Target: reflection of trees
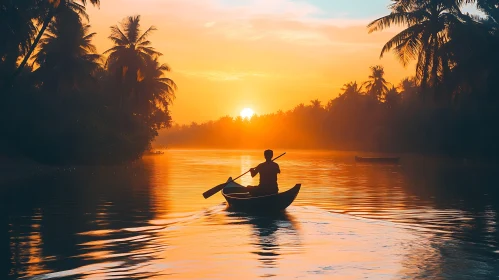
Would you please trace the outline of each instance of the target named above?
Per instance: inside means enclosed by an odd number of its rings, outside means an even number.
[[[476,166],[439,159],[410,158],[404,161],[404,167],[401,171],[403,178],[400,191],[404,193],[403,202],[405,206],[400,210],[408,210],[410,215],[400,215],[399,219],[412,224],[413,227],[419,227],[422,231],[415,231],[416,238],[421,239],[406,245],[408,252],[402,264],[404,268],[400,273],[413,279],[490,279],[498,275],[497,254],[493,252],[498,249],[499,239],[498,226],[499,220],[497,214],[499,210],[499,204],[496,198],[498,193],[496,187],[499,182],[496,169],[483,166]]]
[[[150,241],[147,237],[144,241],[131,239],[138,233],[124,231],[121,229],[144,226],[152,217],[150,199],[150,171],[140,163],[127,167],[81,168],[69,171],[62,171],[43,178],[36,178],[16,187],[8,196],[9,202],[7,206],[9,235],[10,261],[5,263],[10,267],[12,278],[55,271],[64,271],[95,263],[114,255],[136,253]],[[134,258],[125,258],[124,266],[133,265]],[[122,240],[113,243],[109,240]],[[25,194],[28,189],[31,195]]]
[[[464,226],[460,233],[451,233],[450,236],[435,232],[427,232],[417,237],[421,239],[407,245],[407,253],[404,259],[401,263],[404,268],[399,272],[404,276],[413,279],[493,279],[499,275],[499,268],[497,265],[497,253],[494,253],[491,245],[495,244],[495,248],[497,248],[497,241],[484,240],[484,229],[476,225],[485,219],[479,218]]]
[[[462,211],[462,216],[467,220],[461,220],[451,216],[447,217],[449,226],[452,226],[452,235],[460,240],[473,242],[480,246],[487,246],[491,245],[497,248],[499,243],[499,236],[498,230],[499,219],[497,215],[499,211],[498,190],[499,180],[495,167],[486,166],[468,165],[464,163],[455,163],[422,160],[411,168],[406,169],[407,184],[406,192],[415,196],[424,201],[430,201],[433,208],[443,212],[455,210]]]

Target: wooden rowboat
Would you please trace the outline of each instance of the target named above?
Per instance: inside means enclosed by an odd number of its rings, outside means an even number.
[[[233,181],[232,181],[222,190],[222,194],[227,202],[230,210],[245,212],[277,212],[285,210],[294,200],[300,191],[301,184],[297,184],[292,188],[284,192],[276,194],[252,197],[247,191],[247,188]]]
[[[355,160],[358,162],[363,162],[382,163],[398,163],[400,159],[400,157],[361,157],[355,156]]]

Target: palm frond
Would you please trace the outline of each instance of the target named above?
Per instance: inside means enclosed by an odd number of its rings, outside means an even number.
[[[172,79],[168,78],[161,78],[157,79],[157,80],[167,84],[175,90],[179,89],[178,88],[174,81]]]
[[[144,41],[138,44],[140,46],[147,47],[145,46],[150,46],[151,44],[151,42],[149,41]]]
[[[94,5],[98,7],[100,6],[100,0],[90,0],[89,2]],[[80,0],[82,4],[82,5],[86,6],[87,1],[85,0]]]
[[[153,49],[155,48],[149,47],[143,47],[139,46],[138,48],[137,46],[137,50],[146,54],[150,56],[160,56],[163,54]]]
[[[171,67],[170,69],[169,65],[165,64],[160,65],[157,69],[160,71],[164,71],[169,72],[171,71]]]
[[[407,65],[408,61],[415,58],[414,56],[420,46],[419,36],[424,30],[424,26],[419,24],[410,27],[404,30],[396,35],[385,44],[382,49],[380,56],[381,59],[385,53],[391,50],[394,46],[398,49],[397,52],[399,55],[399,57],[404,66]]]
[[[113,53],[117,52],[121,50],[124,50],[125,48],[124,46],[118,45],[119,46],[115,46],[105,51],[104,52],[103,54]]]
[[[128,37],[123,33],[119,27],[115,25],[110,27],[111,31],[111,35],[108,38],[112,40],[117,44],[124,45],[129,44],[131,43]]]
[[[86,20],[89,21],[89,16],[86,11],[85,5],[84,4],[80,4],[74,1],[64,1],[66,7],[70,9],[75,12]]]
[[[140,28],[140,15],[136,15],[138,16],[131,16],[126,19],[123,25],[124,31],[127,36],[126,36],[131,44],[137,44],[139,36]]]
[[[366,28],[369,28],[368,34],[376,31],[381,31],[388,28],[392,27],[392,25],[404,25],[411,26],[422,20],[421,19],[428,14],[424,11],[419,11],[417,12],[400,12],[392,13],[388,15],[375,20],[368,24]]]
[[[140,44],[145,40],[146,40],[148,36],[149,36],[151,32],[155,31],[158,29],[154,26],[152,26],[147,29],[149,30],[147,30],[137,39],[137,43]]]

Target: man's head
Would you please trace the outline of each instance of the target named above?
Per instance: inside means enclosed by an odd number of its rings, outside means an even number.
[[[273,151],[271,150],[265,150],[264,152],[264,156],[267,161],[271,161],[273,156]]]

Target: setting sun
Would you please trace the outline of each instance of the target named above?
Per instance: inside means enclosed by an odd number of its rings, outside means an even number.
[[[251,118],[254,114],[254,111],[251,109],[249,108],[245,108],[240,112],[240,116],[244,119],[244,118],[251,119]]]

